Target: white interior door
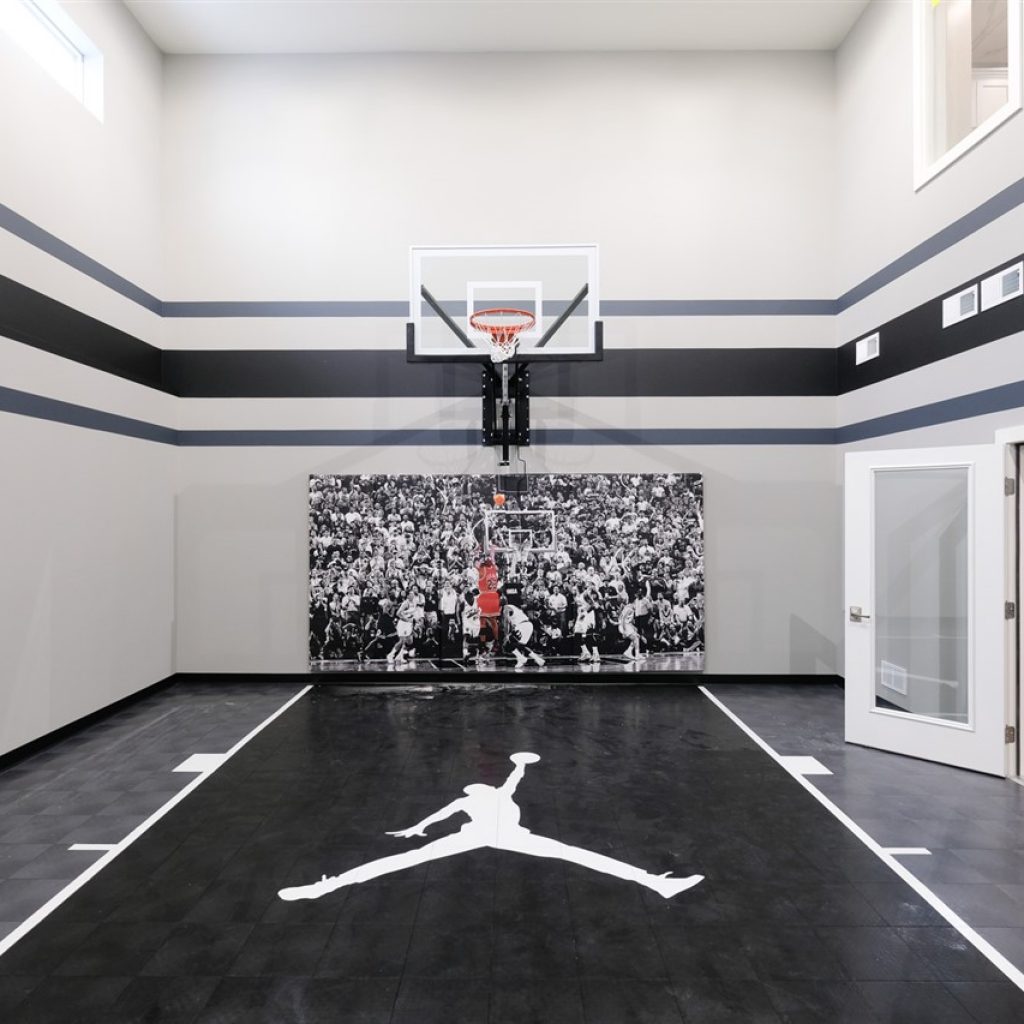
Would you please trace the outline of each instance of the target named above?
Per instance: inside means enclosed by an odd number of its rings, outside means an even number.
[[[998,775],[1007,774],[1007,652],[1014,623],[1007,620],[1005,602],[1014,598],[1006,554],[1007,505],[1002,446],[992,445],[848,453],[845,462],[845,729],[847,741]]]

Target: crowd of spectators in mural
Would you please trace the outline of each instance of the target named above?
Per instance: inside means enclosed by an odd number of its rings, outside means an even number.
[[[704,638],[703,497],[699,475],[550,475],[530,475],[527,493],[507,495],[504,507],[495,511],[495,478],[483,476],[319,476],[310,479],[310,657],[312,662],[379,661],[402,664],[418,659],[474,659],[515,658],[519,664],[551,658],[595,662],[608,658],[638,661],[671,653],[703,654]],[[554,515],[525,517],[517,522],[554,522],[554,536],[548,531],[503,531],[522,509]]]

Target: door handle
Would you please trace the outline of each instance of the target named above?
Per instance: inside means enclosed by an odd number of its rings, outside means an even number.
[[[851,622],[860,622],[868,620],[871,618],[869,614],[865,614],[860,606],[851,606],[849,610],[849,617]]]

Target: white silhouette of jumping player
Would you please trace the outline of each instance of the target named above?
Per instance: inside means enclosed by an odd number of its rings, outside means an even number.
[[[405,839],[425,835],[427,827],[461,812],[471,819],[458,831],[414,850],[379,859],[332,877],[323,876],[319,882],[280,890],[279,895],[283,900],[315,899],[346,886],[360,883],[430,861],[481,848],[489,848],[566,861],[645,886],[668,899],[703,881],[701,874],[677,879],[668,873],[657,875],[609,857],[534,834],[520,824],[520,810],[512,797],[525,772],[525,766],[540,761],[539,754],[520,751],[509,758],[516,766],[501,787],[473,783],[464,788],[465,794],[412,827],[386,834]]]

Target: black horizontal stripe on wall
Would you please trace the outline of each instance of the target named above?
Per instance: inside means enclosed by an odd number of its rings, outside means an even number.
[[[161,350],[133,336],[9,278],[0,276],[0,334],[30,346],[153,388],[163,389]]]
[[[177,444],[182,447],[471,447],[480,445],[480,429],[395,429],[195,430],[179,430]],[[603,446],[766,445],[832,445],[836,443],[836,430],[830,427],[810,428],[744,428],[537,428],[532,431],[532,444],[551,446]]]
[[[172,393],[189,398],[224,398],[475,397],[480,395],[480,364],[408,363],[404,350],[201,351],[164,351],[164,382]],[[531,390],[534,397],[610,397],[829,396],[835,393],[835,351],[826,349],[606,349],[602,362],[535,364],[531,367]]]
[[[937,297],[844,344],[837,350],[838,360],[837,372],[838,394],[845,394],[1014,334],[1024,330],[1024,297],[1017,297],[946,328],[942,327],[942,297]],[[879,332],[879,356],[857,366],[855,356],[856,340],[873,334]],[[1023,258],[1019,256],[948,291],[944,295],[956,294],[973,283],[1014,265]]]

